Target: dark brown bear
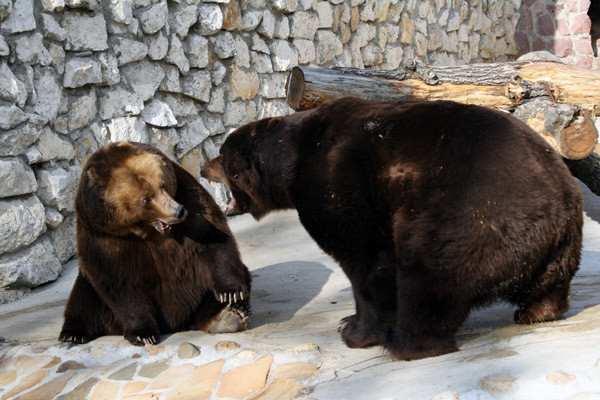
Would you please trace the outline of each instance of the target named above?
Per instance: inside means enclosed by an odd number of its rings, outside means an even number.
[[[120,142],[106,145],[92,155],[83,170],[75,202],[79,272],[65,310],[65,321],[58,340],[82,344],[102,335],[122,335],[134,345],[160,342],[160,334],[186,330],[202,330],[213,333],[238,331],[245,328],[248,322],[247,308],[250,295],[250,274],[240,258],[236,243],[228,227],[225,217],[212,198],[191,174],[153,147],[139,143]]]
[[[338,261],[351,282],[356,304],[356,314],[342,319],[339,329],[349,348],[383,344],[397,359],[415,359],[457,351],[455,334],[472,309],[500,299],[517,305],[516,323],[532,323],[556,319],[568,308],[569,286],[579,264],[582,235],[582,194],[560,157],[531,129],[506,113],[450,102],[399,102],[384,104],[346,97],[323,106],[280,118],[265,119],[242,126],[227,138],[219,155],[204,167],[203,177],[225,183],[231,190],[238,212],[249,212],[257,219],[272,210],[296,208],[302,224],[322,249]]]

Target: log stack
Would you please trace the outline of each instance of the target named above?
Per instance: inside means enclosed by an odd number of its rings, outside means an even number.
[[[416,62],[394,71],[383,71],[342,68],[333,69],[306,67],[295,67],[289,75],[287,85],[287,100],[290,107],[297,111],[316,107],[343,96],[355,96],[377,101],[389,101],[403,99],[436,100],[450,100],[468,104],[474,104],[510,112],[516,117],[522,120],[545,139],[564,158],[572,173],[595,193],[600,196],[600,149],[597,145],[598,133],[593,120],[600,113],[600,72],[582,69],[556,62],[535,61],[527,62],[476,64],[457,66],[430,66]]]

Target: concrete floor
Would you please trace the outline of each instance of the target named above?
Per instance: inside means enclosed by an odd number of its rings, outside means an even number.
[[[345,348],[336,330],[338,321],[355,310],[349,282],[338,265],[318,248],[299,223],[295,212],[273,213],[257,223],[248,215],[232,218],[229,223],[237,239],[243,259],[253,274],[253,317],[249,330],[238,334],[212,336],[197,332],[184,332],[162,337],[163,345],[174,346],[189,339],[200,345],[210,345],[223,340],[232,340],[258,350],[276,352],[306,343],[315,343],[321,350],[318,361],[321,372],[306,398],[321,399],[431,399],[439,395],[438,399],[600,399],[600,199],[582,186],[585,196],[584,248],[581,267],[572,284],[571,307],[562,320],[531,326],[517,326],[512,322],[513,306],[497,304],[473,313],[458,334],[459,352],[438,357],[409,362],[394,362],[378,347],[359,350]],[[0,348],[0,354],[13,346],[54,345],[62,324],[62,314],[77,268],[73,260],[58,281],[36,290],[26,298],[0,307],[0,335],[7,340]],[[121,337],[98,338],[97,343],[117,343]]]

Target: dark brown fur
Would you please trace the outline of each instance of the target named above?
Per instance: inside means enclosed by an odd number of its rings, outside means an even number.
[[[221,294],[234,295],[239,302],[242,293],[246,305],[250,295],[250,275],[245,265],[241,262],[236,243],[227,225],[225,217],[212,198],[190,174],[155,148],[141,143],[109,143],[92,155],[83,170],[75,204],[77,220],[77,241],[79,272],[65,311],[65,320],[59,339],[81,344],[102,335],[123,334],[132,344],[157,343],[160,339],[160,334],[185,330],[207,330],[212,321],[228,306],[228,302],[221,302]]]
[[[568,308],[569,284],[579,265],[582,234],[582,194],[560,157],[529,127],[504,112],[450,102],[400,102],[384,104],[346,97],[315,109],[280,118],[265,119],[243,126],[231,134],[221,148],[219,157],[206,164],[202,176],[228,184],[240,212],[251,212],[257,219],[274,209],[297,208],[301,222],[318,244],[338,261],[351,282],[356,303],[356,314],[343,319],[340,328],[344,340],[350,348],[382,344],[398,359],[416,359],[456,351],[455,334],[473,308],[503,299],[519,306],[514,319],[519,323],[532,323],[556,319]]]

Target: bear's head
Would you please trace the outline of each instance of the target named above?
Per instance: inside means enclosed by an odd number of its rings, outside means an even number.
[[[232,132],[220,148],[220,155],[204,164],[201,171],[201,176],[211,181],[221,182],[229,188],[232,198],[227,207],[226,214],[230,216],[250,212],[254,218],[259,219],[271,210],[280,208],[281,199],[275,199],[269,187],[272,183],[262,179],[262,172],[271,165],[272,161],[267,159],[257,147],[266,144],[265,138],[282,127],[282,118],[268,118],[249,123]]]
[[[84,168],[76,202],[77,217],[82,218],[99,230],[112,234],[121,235],[134,234],[145,238],[155,229],[163,235],[169,234],[172,225],[183,221],[187,215],[185,208],[174,199],[177,188],[176,175],[171,161],[165,156],[153,147],[139,143],[125,142],[115,142],[102,147],[91,156]]]

